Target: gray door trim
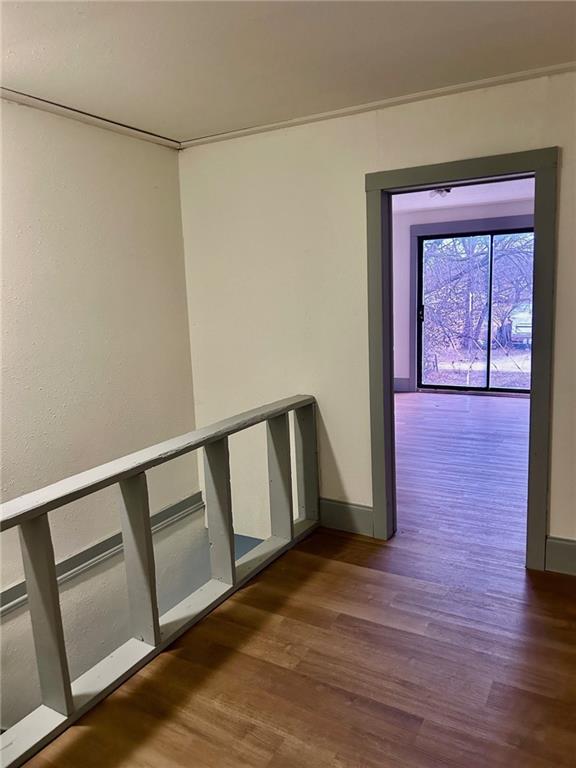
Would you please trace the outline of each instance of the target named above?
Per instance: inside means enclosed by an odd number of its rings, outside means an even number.
[[[392,276],[392,222],[391,195],[375,190],[367,192],[368,281],[368,298],[370,325],[369,340],[369,365],[370,387],[372,488],[373,498],[373,531],[376,538],[389,539],[396,531],[396,497],[394,419]],[[390,258],[383,258],[384,253],[390,254]]]
[[[410,227],[410,302],[409,309],[410,313],[409,328],[409,371],[408,388],[401,391],[417,391],[417,385],[417,325],[416,321],[417,309],[418,277],[418,238],[422,236],[448,235],[457,232],[463,234],[469,232],[491,232],[499,229],[528,227],[533,229],[534,223],[534,216],[530,214],[497,217],[417,224]],[[480,394],[494,394],[488,392]]]
[[[451,184],[464,184],[480,180],[535,176],[534,228],[535,232],[534,267],[534,323],[532,353],[533,367],[530,415],[528,508],[526,567],[544,571],[549,509],[550,454],[556,258],[558,147],[366,174],[367,208],[369,345],[369,359],[374,536],[388,540],[396,532],[393,357],[391,197],[393,193]]]

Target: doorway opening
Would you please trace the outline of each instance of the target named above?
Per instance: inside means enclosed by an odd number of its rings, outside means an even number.
[[[548,522],[551,387],[557,149],[552,149],[367,175],[369,255],[370,371],[374,532],[387,539],[396,532],[398,514],[402,526],[427,527],[432,538],[449,537],[467,562],[483,552],[497,562],[503,559],[544,571]]]
[[[394,392],[397,523],[406,536],[413,532],[436,543],[437,554],[470,561],[474,550],[484,566],[491,560],[523,565],[527,514],[529,406],[532,331],[534,178],[527,178],[457,186],[439,196],[437,189],[392,194],[393,272],[400,276],[410,268],[408,315],[404,304],[408,294],[401,279],[393,281],[394,326],[401,344],[411,327],[417,338],[411,349],[394,349],[394,364],[401,367],[406,354],[414,355],[409,367],[417,369],[415,390]],[[442,541],[436,542],[437,532],[442,531]]]

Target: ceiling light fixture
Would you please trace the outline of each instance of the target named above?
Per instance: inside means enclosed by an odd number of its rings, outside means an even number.
[[[442,198],[446,196],[451,193],[452,189],[451,187],[440,187],[442,188],[437,188],[430,191],[430,197],[435,197],[437,196]]]

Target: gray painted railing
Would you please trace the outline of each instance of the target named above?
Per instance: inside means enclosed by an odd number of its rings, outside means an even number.
[[[0,509],[0,531],[18,526],[42,700],[42,705],[2,734],[0,740],[1,768],[15,768],[50,741],[249,579],[318,524],[318,489],[315,398],[302,395],[271,403],[81,473],[3,504]],[[121,521],[131,625],[132,639],[75,680],[71,682],[63,631],[55,559],[47,513],[118,482],[123,498]],[[146,470],[198,449],[204,451],[205,499],[210,547],[211,579],[168,612],[159,616]],[[268,466],[271,536],[239,559],[235,560],[228,436],[263,422],[267,422]],[[298,507],[296,519],[293,511],[289,412],[294,411],[294,458]]]

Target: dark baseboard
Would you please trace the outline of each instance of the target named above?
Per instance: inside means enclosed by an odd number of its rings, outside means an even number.
[[[322,498],[320,498],[320,520],[323,527],[370,536],[374,535],[374,525],[372,507]],[[546,561],[545,570],[570,575],[576,576],[576,540],[548,537],[546,544]]]
[[[565,539],[554,537],[548,537],[546,543],[546,570],[576,576],[576,540]]]
[[[394,390],[396,393],[409,392],[414,391],[410,378],[394,378]]]
[[[374,536],[374,524],[372,508],[368,506],[322,498],[320,498],[320,522],[325,527],[370,536]],[[122,538],[119,532],[56,564],[58,583],[63,583],[78,576],[85,571],[122,552]],[[546,544],[546,570],[576,576],[576,540],[548,537]],[[153,534],[189,515],[204,513],[202,493],[198,492],[152,515],[152,528]],[[22,581],[7,588],[0,593],[0,615],[4,615],[24,605],[27,601],[25,581]],[[248,551],[260,543],[260,539],[235,534],[235,542],[238,556]]]
[[[322,526],[329,528],[370,536],[374,536],[373,511],[371,507],[328,499],[321,498],[319,506],[320,510],[320,521]]]

